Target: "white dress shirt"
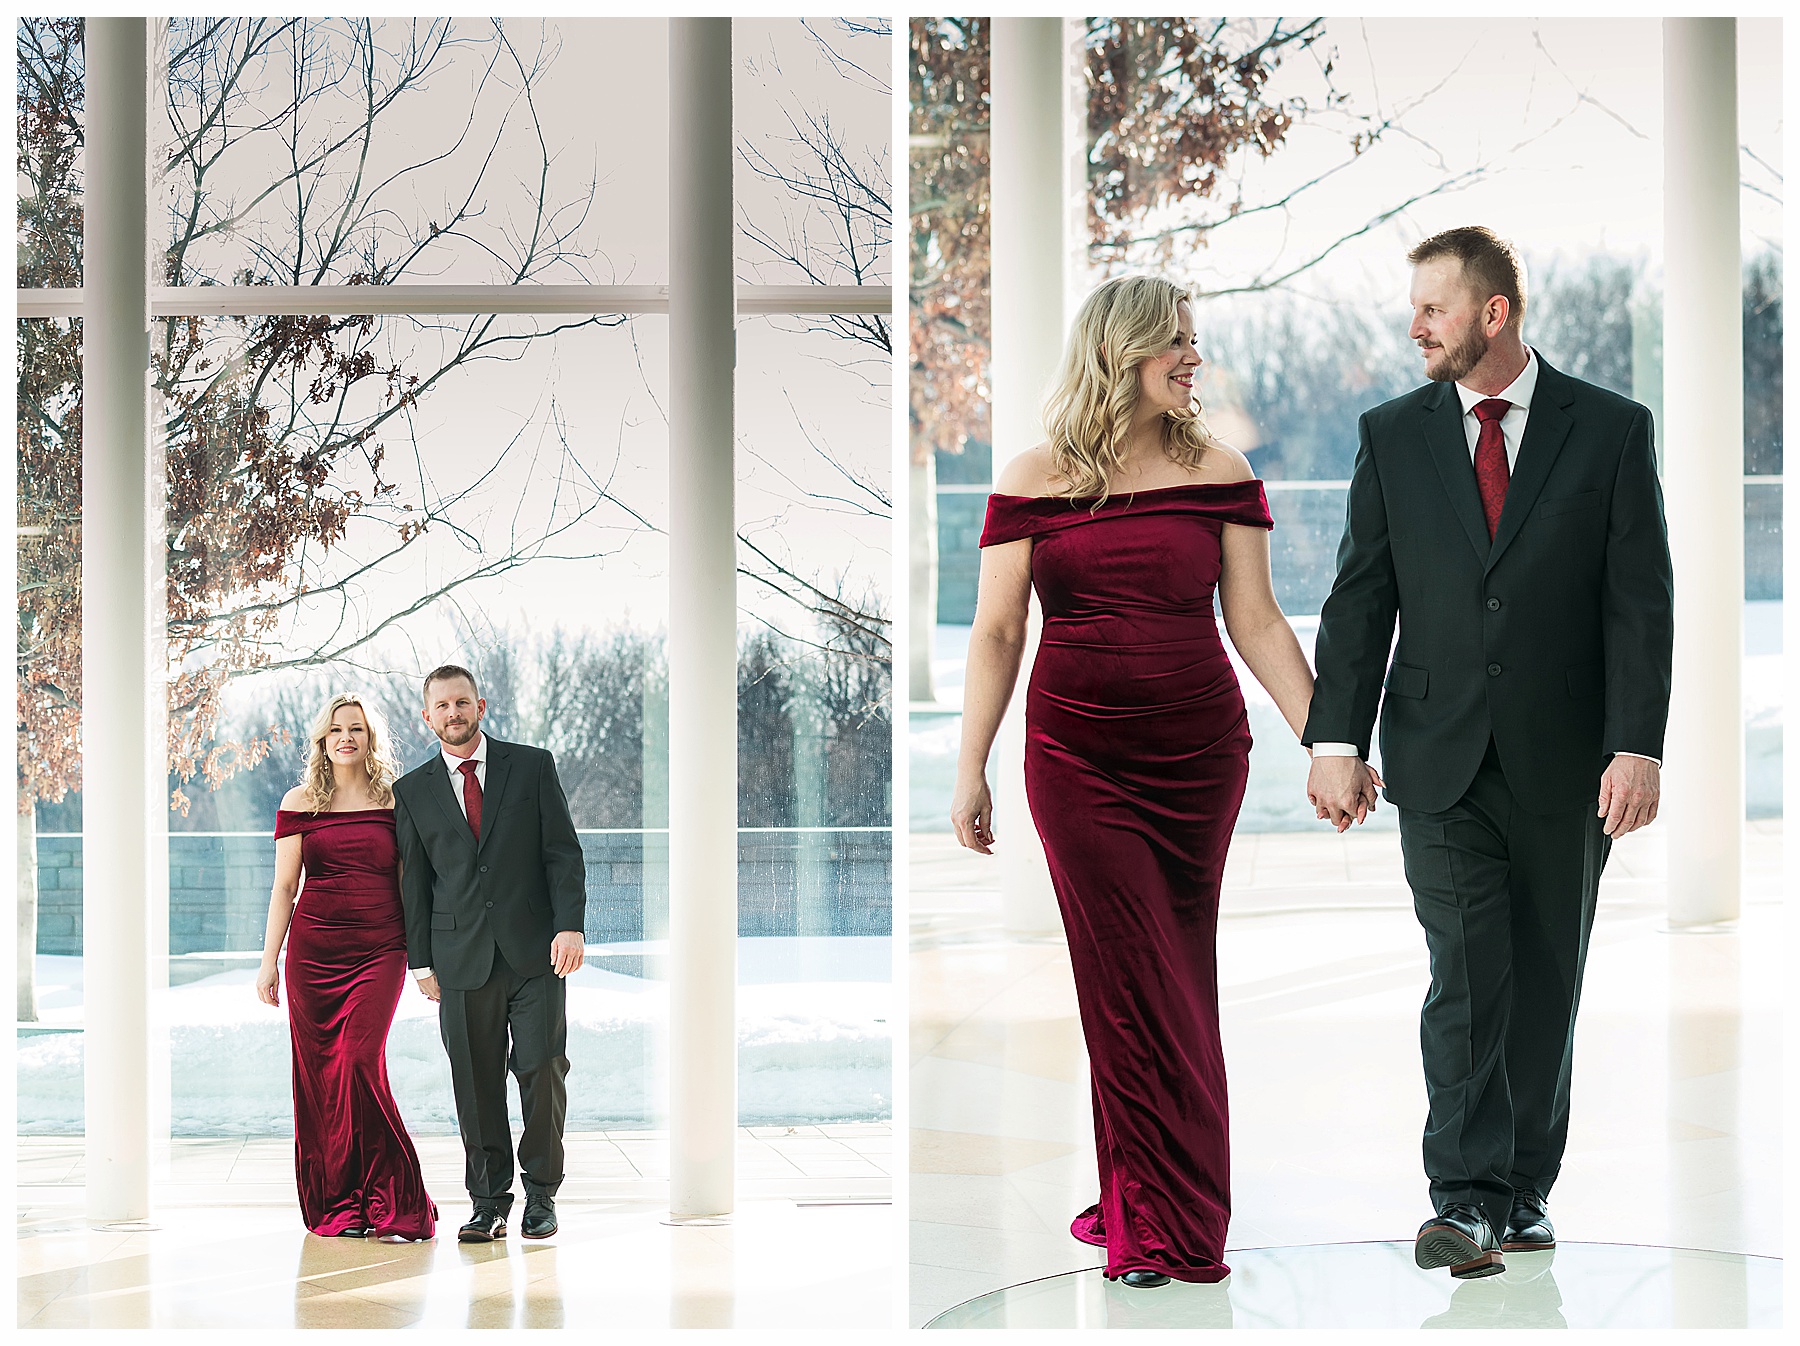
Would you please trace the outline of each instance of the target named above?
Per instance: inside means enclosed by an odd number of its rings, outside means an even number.
[[[1540,367],[1533,350],[1527,346],[1527,362],[1520,374],[1496,396],[1512,404],[1500,419],[1509,476],[1515,468]],[[1462,421],[1473,467],[1481,425],[1473,409],[1487,396],[1459,382],[1454,385],[1463,409]],[[1356,744],[1320,742],[1313,745],[1313,756],[1359,756]],[[1660,764],[1659,759],[1622,751],[1618,755],[1640,757]]]
[[[486,788],[487,743],[484,734],[479,731],[474,752],[466,757],[459,757],[445,748],[440,750],[449,775],[449,786],[459,809],[467,820],[467,806],[464,794],[464,777],[460,769],[463,762],[472,760],[477,763],[475,775],[484,796]],[[431,976],[434,970],[427,966],[413,969],[413,975],[419,979]]]
[[[464,792],[464,777],[460,769],[464,762],[472,760],[477,764],[475,776],[484,796],[486,787],[487,744],[485,734],[478,732],[474,753],[464,756],[457,756],[445,748],[440,750],[449,775],[449,784],[459,808],[467,820],[467,808]]]

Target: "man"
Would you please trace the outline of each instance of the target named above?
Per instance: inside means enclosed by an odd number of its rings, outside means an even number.
[[[506,1084],[508,1066],[518,1082],[524,1122],[517,1155],[527,1197],[521,1235],[542,1239],[557,1232],[554,1197],[564,1176],[563,1126],[566,1108],[565,978],[582,965],[586,873],[579,843],[550,752],[488,738],[479,728],[487,707],[469,670],[446,664],[426,676],[423,717],[440,741],[441,752],[395,782],[394,795],[409,961],[423,994],[439,1003],[440,1031],[449,1059],[473,1216],[458,1232],[462,1242],[503,1240],[513,1200],[513,1159]]]
[[[1566,1145],[1573,1027],[1599,880],[1612,841],[1655,818],[1672,661],[1672,575],[1647,409],[1555,370],[1522,342],[1525,284],[1514,249],[1485,228],[1465,226],[1430,238],[1411,251],[1413,326],[1429,384],[1363,415],[1336,581],[1323,609],[1316,651],[1317,684],[1303,741],[1314,750],[1308,797],[1340,830],[1367,786],[1370,734],[1381,696],[1382,768],[1388,797],[1398,808],[1404,865],[1430,953],[1432,980],[1420,1022],[1429,1109],[1422,1151],[1436,1215],[1418,1230],[1415,1262],[1470,1279],[1503,1271],[1503,1252],[1549,1249],[1555,1240],[1546,1205]]]

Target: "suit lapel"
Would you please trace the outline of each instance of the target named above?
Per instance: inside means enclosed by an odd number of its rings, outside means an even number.
[[[1520,530],[1524,519],[1534,506],[1574,423],[1565,409],[1574,398],[1571,383],[1539,358],[1539,371],[1525,430],[1486,567],[1490,571]]]
[[[458,787],[460,783],[449,780],[449,774],[440,753],[424,766],[427,793],[433,796],[447,823],[453,830],[473,841],[467,822],[450,791]]]
[[[493,824],[499,813],[509,775],[509,754],[506,745],[489,738],[486,778],[482,801],[482,825],[478,851],[486,847],[494,831]]]
[[[1478,556],[1485,560],[1490,558],[1490,543],[1463,424],[1461,404],[1453,385],[1438,384],[1435,405],[1426,408],[1424,430],[1430,452],[1454,511]]]

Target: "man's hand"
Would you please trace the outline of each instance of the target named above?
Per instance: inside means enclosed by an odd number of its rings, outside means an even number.
[[[1614,756],[1602,776],[1599,792],[1597,816],[1605,819],[1603,830],[1608,837],[1616,839],[1650,823],[1657,815],[1660,796],[1660,769],[1657,763],[1646,758],[1620,754]]]
[[[561,931],[556,934],[551,944],[551,958],[553,969],[559,977],[566,977],[582,966],[584,959],[584,937],[581,931]]]
[[[441,1001],[441,991],[435,974],[430,974],[415,979],[420,991],[425,997],[434,1002]]]
[[[1308,776],[1308,797],[1315,807],[1317,817],[1329,820],[1340,834],[1353,823],[1362,823],[1376,807],[1378,780],[1362,760],[1347,756],[1314,756]]]

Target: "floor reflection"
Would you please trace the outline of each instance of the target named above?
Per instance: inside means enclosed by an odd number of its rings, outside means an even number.
[[[1767,1328],[1781,1325],[1781,1261],[1773,1258],[1619,1245],[1565,1244],[1550,1253],[1509,1255],[1504,1275],[1460,1283],[1413,1266],[1410,1244],[1366,1243],[1233,1251],[1233,1273],[1222,1285],[1171,1285],[1139,1291],[1105,1280],[1097,1267],[1038,1280],[976,1297],[938,1315],[925,1326],[933,1328],[1544,1328]]]
[[[125,1236],[89,1230],[74,1220],[23,1212],[18,1247],[19,1326],[93,1328],[557,1329],[591,1324],[650,1330],[669,1327],[884,1328],[895,1326],[893,1299],[897,1230],[891,1205],[802,1206],[790,1201],[747,1202],[726,1225],[670,1227],[657,1204],[558,1202],[562,1228],[552,1240],[459,1244],[449,1223],[436,1240],[411,1245],[314,1236],[297,1227],[296,1212],[278,1207],[175,1208],[159,1214],[162,1229]]]
[[[1245,1264],[1239,1250],[1406,1240],[1430,1211],[1419,1148],[1425,1108],[1417,1019],[1430,974],[1394,834],[1355,829],[1349,834],[1234,835],[1219,923],[1220,1006],[1232,1109],[1232,1324],[1280,1326],[1275,1288],[1246,1295],[1250,1273],[1303,1295],[1302,1265]],[[1565,1244],[1709,1248],[1776,1258],[1782,1251],[1783,994],[1787,975],[1781,820],[1746,825],[1743,916],[1733,926],[1678,932],[1667,925],[1665,823],[1616,844],[1600,896],[1575,1048],[1568,1150],[1549,1207]],[[1104,1255],[1068,1237],[1069,1218],[1093,1201],[1096,1163],[1086,1060],[1066,947],[1007,937],[996,869],[945,837],[916,833],[910,841],[910,1323],[916,1326],[988,1292],[1094,1266]],[[1375,1244],[1393,1249],[1391,1268],[1374,1257],[1363,1270],[1382,1286],[1373,1302],[1408,1306],[1383,1324],[1612,1321],[1624,1310],[1575,1302],[1564,1259],[1547,1276],[1527,1261],[1456,1298],[1443,1274],[1418,1296],[1409,1245]],[[1619,1298],[1661,1294],[1657,1323],[1754,1321],[1763,1310],[1752,1263],[1677,1260],[1652,1271],[1635,1264],[1605,1274],[1606,1292]],[[1035,1306],[1058,1324],[1138,1313],[1138,1302],[1064,1286],[1065,1307]]]

